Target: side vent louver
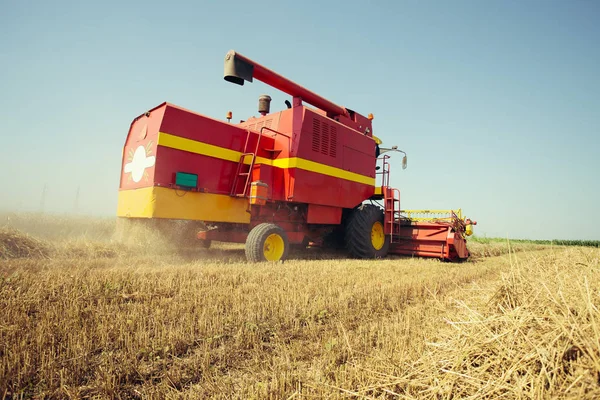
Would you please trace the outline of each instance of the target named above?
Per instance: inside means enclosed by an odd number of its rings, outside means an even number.
[[[241,127],[245,127],[250,130],[256,132],[260,132],[261,128],[265,127],[269,128],[272,126],[273,118],[261,121],[254,123],[248,123],[244,125]]]
[[[330,146],[329,139],[329,126],[323,122],[321,132],[321,153],[327,155],[329,154],[329,144]]]
[[[330,133],[330,146],[329,155],[332,157],[337,157],[337,133],[336,128],[335,126],[331,126]]]
[[[313,125],[312,146],[312,150],[318,152],[320,151],[320,144],[321,140],[320,129],[320,124],[318,119],[314,118],[313,121]]]
[[[337,131],[335,126],[331,126],[324,122],[314,117],[313,121],[312,144],[312,150],[316,152],[333,157],[337,157]]]

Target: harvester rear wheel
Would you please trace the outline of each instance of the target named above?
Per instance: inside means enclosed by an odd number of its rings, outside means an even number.
[[[285,231],[277,225],[269,223],[261,223],[251,230],[247,238],[245,246],[245,254],[249,262],[276,261],[285,260],[288,255],[290,245]]]
[[[383,212],[379,207],[369,204],[363,204],[351,212],[347,222],[345,234],[345,240],[346,248],[353,257],[368,259],[385,257],[389,249],[389,236],[385,235],[384,230],[384,216]]]

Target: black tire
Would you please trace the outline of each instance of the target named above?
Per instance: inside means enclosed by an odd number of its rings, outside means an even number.
[[[372,238],[372,232],[376,224],[380,224],[379,228],[383,229],[384,225],[384,217],[383,210],[376,206],[369,204],[363,204],[353,210],[349,216],[347,221],[345,233],[345,242],[346,248],[353,257],[367,259],[382,258],[387,255],[389,248],[389,236],[385,234],[381,247],[374,245]]]
[[[276,225],[271,223],[261,223],[251,230],[247,238],[245,246],[245,252],[247,260],[251,262],[280,261],[287,259],[290,247],[287,235],[283,229]],[[271,254],[271,249],[269,245],[265,246],[267,239],[274,240],[277,244],[282,246],[281,251],[275,251]]]

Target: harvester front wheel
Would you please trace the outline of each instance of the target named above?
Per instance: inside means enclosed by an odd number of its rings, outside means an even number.
[[[365,259],[380,258],[387,256],[389,248],[389,236],[385,235],[384,230],[384,216],[383,212],[379,207],[369,204],[364,204],[353,210],[350,215],[347,222],[345,234],[345,241],[346,247],[352,256]]]
[[[276,261],[285,260],[288,255],[290,245],[285,231],[277,225],[269,223],[261,223],[251,230],[247,238],[245,246],[245,254],[249,262]]]

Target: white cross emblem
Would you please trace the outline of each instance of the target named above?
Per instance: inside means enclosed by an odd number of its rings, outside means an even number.
[[[132,160],[124,165],[124,173],[131,173],[131,176],[134,182],[138,183],[144,175],[146,168],[152,167],[155,163],[156,156],[147,156],[145,147],[141,145],[135,150]]]

